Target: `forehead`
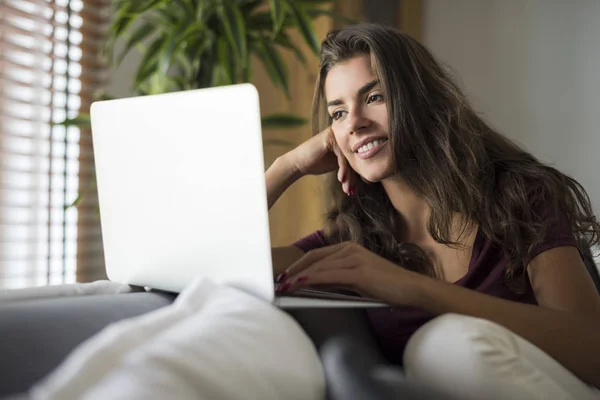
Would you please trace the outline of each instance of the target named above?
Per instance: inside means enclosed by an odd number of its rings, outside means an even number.
[[[361,87],[375,79],[375,75],[372,70],[370,59],[369,55],[363,55],[335,65],[331,68],[326,77],[324,84],[324,93],[327,101],[354,96]]]

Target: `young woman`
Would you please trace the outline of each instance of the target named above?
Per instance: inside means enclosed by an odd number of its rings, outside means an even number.
[[[600,373],[600,298],[579,254],[579,237],[597,244],[600,229],[585,191],[576,181],[540,161],[486,124],[470,106],[465,96],[426,48],[394,29],[371,25],[359,25],[330,33],[322,44],[320,72],[316,84],[313,117],[316,135],[277,160],[266,173],[269,207],[293,182],[304,175],[332,173],[332,204],[324,229],[298,241],[293,246],[272,249],[280,291],[293,291],[306,285],[346,284],[360,293],[388,302],[393,308],[367,310],[374,331],[388,359],[403,366],[408,376],[460,398],[600,398]]]

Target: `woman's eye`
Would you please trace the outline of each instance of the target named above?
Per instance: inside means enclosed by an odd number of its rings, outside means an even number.
[[[368,97],[367,103],[378,102],[383,101],[383,95],[381,94],[374,94]]]
[[[341,118],[343,115],[343,111],[336,111],[332,113],[332,116],[333,120],[337,120]]]

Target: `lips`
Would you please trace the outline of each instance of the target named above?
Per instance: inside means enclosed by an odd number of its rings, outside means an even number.
[[[388,145],[388,140],[384,139],[384,140],[377,140],[369,142],[368,143],[360,147],[355,154],[359,159],[365,160],[373,157],[377,154],[384,148]]]
[[[369,146],[373,147],[383,141],[387,141],[387,137],[385,136],[373,136],[366,138],[357,143],[351,148],[354,153],[358,153],[361,149],[363,152],[367,150]],[[378,143],[372,143],[376,141],[380,142]],[[367,148],[364,147],[367,146]]]
[[[374,148],[387,141],[386,139],[376,139],[374,140],[369,142],[358,148],[357,153],[363,153]]]

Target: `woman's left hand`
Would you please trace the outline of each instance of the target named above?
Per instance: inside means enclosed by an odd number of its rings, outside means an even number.
[[[286,270],[284,277],[277,292],[292,292],[305,286],[322,285],[340,285],[348,287],[366,296],[394,305],[411,305],[415,292],[415,283],[421,275],[403,268],[370,251],[358,244],[351,242],[344,242],[310,251]]]

